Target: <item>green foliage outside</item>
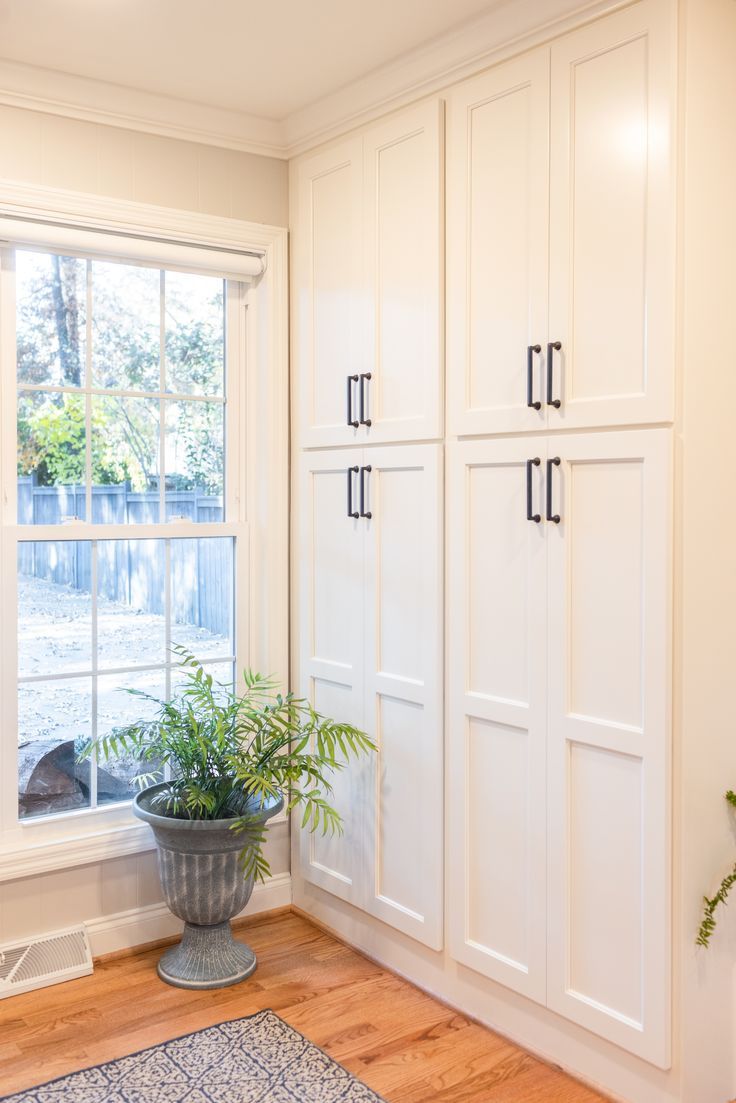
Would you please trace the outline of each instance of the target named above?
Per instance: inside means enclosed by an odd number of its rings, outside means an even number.
[[[164,319],[161,315],[161,274],[157,269],[18,251],[17,334],[18,384],[77,388],[86,382],[89,339],[92,383],[96,389],[135,392],[160,392],[162,324],[166,366],[164,392],[186,395],[222,395],[224,349],[223,280],[181,273],[165,273]],[[128,483],[137,492],[158,488],[160,451],[159,424],[161,411],[159,399],[109,394],[92,396],[90,449],[93,484]],[[18,407],[18,475],[34,474],[39,485],[83,484],[86,466],[85,398],[68,392],[20,389]],[[217,402],[166,403],[166,444],[167,486],[185,491],[196,487],[206,494],[221,495],[223,480],[223,406]],[[87,325],[88,280],[91,294],[91,325]]]
[[[733,868],[722,881],[715,895],[709,899],[706,895],[703,899],[703,916],[696,941],[699,946],[707,947],[716,926],[715,914],[719,907],[726,904],[731,890],[736,883],[736,863]],[[730,790],[724,796],[730,805],[736,808],[736,793]]]
[[[214,681],[189,651],[175,646],[186,678],[176,699],[166,702],[134,689],[127,692],[157,704],[156,717],[118,730],[83,747],[80,757],[88,757],[95,745],[99,758],[136,758],[144,768],[136,780],[141,787],[160,781],[165,767],[171,771],[171,780],[157,798],[159,814],[194,820],[233,819],[232,830],[243,834],[244,847],[240,857],[245,876],[263,880],[271,873],[263,852],[265,829],[253,825],[259,810],[281,796],[288,812],[300,810],[302,826],[328,834],[342,832],[342,818],[331,802],[334,774],[345,768],[350,760],[377,749],[369,737],[354,727],[327,719],[291,693],[281,694],[272,680],[246,670],[244,674],[245,691],[240,694]]]

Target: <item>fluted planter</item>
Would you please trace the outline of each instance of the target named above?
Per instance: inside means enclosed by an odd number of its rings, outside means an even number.
[[[252,893],[253,877],[244,878],[239,859],[246,837],[231,830],[236,819],[206,820],[181,819],[151,811],[152,800],[166,785],[162,783],[144,789],[133,799],[134,814],[152,827],[157,845],[159,871],[166,905],[186,923],[181,942],[165,952],[158,964],[159,977],[174,986],[193,989],[217,988],[235,984],[252,974],[256,967],[256,957],[251,948],[233,938],[230,919],[244,909]],[[254,825],[261,825],[281,810],[284,801],[277,799],[261,808],[254,804]]]

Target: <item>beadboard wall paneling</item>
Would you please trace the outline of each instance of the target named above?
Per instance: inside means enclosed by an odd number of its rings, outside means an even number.
[[[288,167],[285,160],[193,143],[0,104],[0,179],[57,187],[284,227],[288,218]]]

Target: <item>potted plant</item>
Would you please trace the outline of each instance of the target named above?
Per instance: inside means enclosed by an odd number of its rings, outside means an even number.
[[[707,947],[716,926],[715,913],[720,906],[726,904],[730,892],[736,883],[736,863],[731,872],[724,877],[714,897],[703,896],[703,914],[696,942],[700,946]],[[736,793],[730,790],[725,793],[725,799],[731,806],[736,808]]]
[[[215,682],[191,653],[177,647],[185,684],[174,700],[166,703],[134,689],[129,691],[156,704],[155,718],[127,726],[86,745],[81,755],[88,756],[94,745],[100,758],[123,757],[139,760],[143,771],[134,779],[142,788],[133,801],[133,813],[152,827],[157,844],[159,869],[166,904],[185,924],[182,941],[165,952],[158,965],[158,973],[167,983],[184,988],[214,988],[233,984],[249,976],[257,966],[254,951],[233,938],[230,921],[248,903],[255,880],[263,880],[271,873],[263,850],[267,821],[285,807],[287,811],[301,810],[301,826],[331,834],[343,830],[340,814],[330,803],[332,773],[345,767],[350,759],[376,749],[369,737],[354,727],[322,717],[309,704],[290,693],[281,694],[272,680],[245,670],[242,694]]]

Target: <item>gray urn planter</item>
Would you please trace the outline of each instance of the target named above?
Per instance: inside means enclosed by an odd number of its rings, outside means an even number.
[[[198,989],[219,988],[237,983],[252,974],[256,967],[256,956],[249,947],[233,938],[230,919],[244,909],[252,893],[253,877],[245,878],[238,859],[247,836],[230,830],[236,819],[206,820],[179,819],[151,811],[152,800],[166,785],[161,783],[142,790],[133,801],[134,814],[152,827],[157,845],[159,870],[165,901],[170,910],[186,923],[181,942],[165,952],[158,964],[158,975],[168,983],[181,988]],[[279,799],[268,803],[261,809],[254,803],[254,825],[263,824],[283,808],[283,801]]]

